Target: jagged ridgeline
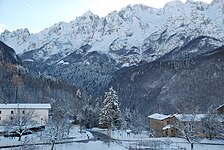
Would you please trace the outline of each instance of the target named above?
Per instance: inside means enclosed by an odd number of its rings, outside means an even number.
[[[35,76],[31,74],[28,70],[23,67],[20,60],[12,48],[9,47],[0,41],[0,82],[1,80],[0,89],[0,103],[26,103],[24,102],[33,103],[51,103],[54,108],[65,108],[69,111],[70,110],[74,110],[78,111],[82,107],[85,102],[86,96],[84,92],[77,94],[78,89],[76,86],[70,85],[63,80],[59,80],[53,77],[44,75],[40,76]]]

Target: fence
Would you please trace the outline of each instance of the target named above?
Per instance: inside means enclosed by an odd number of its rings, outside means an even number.
[[[134,140],[136,141],[132,140],[134,141],[123,141],[121,142],[120,140],[119,144],[125,147],[129,150],[186,150],[186,147],[184,147],[177,143],[174,143],[168,140],[166,141],[152,140],[154,141],[150,140],[146,141],[147,140]]]

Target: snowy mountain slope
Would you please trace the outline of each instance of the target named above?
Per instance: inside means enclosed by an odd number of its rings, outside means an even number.
[[[213,0],[213,2],[209,5],[207,10],[206,11],[206,12],[209,17],[210,18],[215,22],[216,22],[217,25],[224,30],[224,1],[222,0]]]
[[[88,94],[96,96],[103,92],[115,73],[122,68],[137,65],[143,62],[150,62],[159,58],[174,59],[179,59],[196,55],[200,55],[223,45],[224,39],[223,12],[224,0],[215,0],[210,4],[188,0],[185,4],[177,0],[168,3],[161,9],[157,9],[141,5],[129,5],[118,12],[116,11],[112,12],[105,17],[101,18],[89,11],[83,15],[68,23],[62,22],[57,23],[51,27],[47,28],[40,32],[35,34],[30,34],[27,29],[22,30],[17,30],[12,32],[6,31],[0,35],[0,39],[15,49],[23,61],[23,64],[28,67],[31,71],[49,74],[61,78],[78,85],[87,90]]]
[[[184,5],[181,1],[175,1],[167,3],[162,9],[157,9],[141,5],[128,6],[124,8],[119,12],[115,11],[103,18],[100,18],[89,11],[69,23],[61,22],[36,34],[30,34],[27,29],[10,32],[6,31],[2,33],[0,39],[7,44],[16,49],[18,54],[30,51],[33,51],[33,60],[42,60],[46,61],[51,57],[57,55],[61,56],[52,62],[51,63],[58,61],[59,59],[67,56],[86,44],[91,45],[89,52],[96,51],[107,54],[119,63],[124,64],[126,63],[135,64],[142,60],[151,61],[168,52],[174,48],[182,46],[186,40],[188,41],[201,35],[206,36],[214,37],[222,41],[224,40],[223,11],[223,0],[215,0],[210,5],[200,2],[187,1]],[[213,43],[219,47],[222,43]],[[149,51],[150,47],[153,51]]]

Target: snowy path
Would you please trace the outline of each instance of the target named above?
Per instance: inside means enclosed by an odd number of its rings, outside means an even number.
[[[112,140],[115,140],[113,139],[109,136],[105,134],[98,131],[95,131],[89,130],[90,134],[91,132],[94,137],[94,140],[109,141]]]

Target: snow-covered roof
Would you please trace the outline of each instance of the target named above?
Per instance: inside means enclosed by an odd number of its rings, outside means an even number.
[[[207,116],[205,115],[207,114],[175,114],[172,116],[176,117],[179,121],[200,121]]]
[[[165,115],[157,113],[151,115],[149,115],[148,118],[159,120],[163,120],[171,116],[169,115]]]
[[[126,132],[129,133],[133,130],[127,129]]]
[[[33,103],[24,103],[22,104],[0,104],[0,109],[18,109],[16,108],[30,109],[30,108],[33,109],[50,109],[51,107],[51,105],[49,104]]]
[[[164,125],[163,130],[169,129],[174,127],[174,125],[169,124],[165,126]]]

